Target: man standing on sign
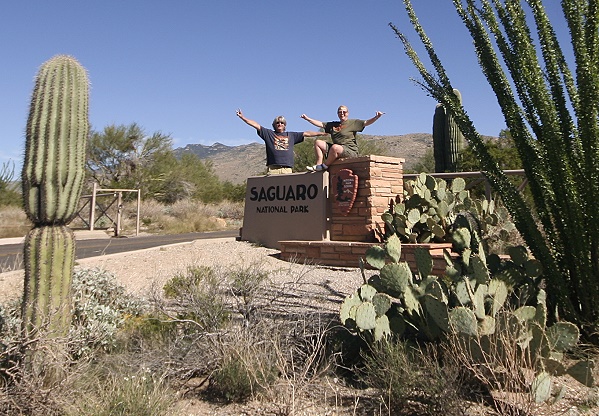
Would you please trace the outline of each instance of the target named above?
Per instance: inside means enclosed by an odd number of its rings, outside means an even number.
[[[321,128],[332,137],[333,145],[322,140],[315,140],[314,147],[316,158],[316,165],[307,167],[307,171],[320,171],[327,170],[330,165],[338,158],[349,158],[358,156],[357,133],[362,131],[367,126],[373,123],[386,113],[377,111],[374,117],[367,120],[351,119],[348,118],[349,114],[347,107],[343,105],[338,108],[338,112],[339,121],[327,122],[324,123],[320,121],[312,119],[303,113],[301,117],[315,126]],[[326,156],[326,162],[322,162]]]
[[[267,164],[267,174],[285,174],[292,173],[292,169],[294,164],[294,145],[303,141],[305,137],[312,137],[325,135],[327,133],[310,131],[300,132],[286,132],[286,126],[287,122],[283,116],[278,116],[274,119],[272,124],[273,130],[263,127],[258,123],[245,117],[239,108],[235,114],[247,124],[255,128],[259,137],[263,139],[266,146]]]

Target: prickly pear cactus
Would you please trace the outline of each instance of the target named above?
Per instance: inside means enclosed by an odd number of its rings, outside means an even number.
[[[381,218],[384,223],[384,232],[379,232],[381,239],[386,242],[392,235],[397,235],[402,243],[456,243],[453,232],[459,228],[465,228],[477,235],[483,243],[492,230],[499,230],[500,237],[506,241],[514,227],[503,207],[496,207],[494,202],[484,199],[471,197],[469,192],[466,188],[466,182],[461,178],[454,179],[450,185],[444,180],[421,172],[414,180],[405,181],[403,195],[397,197],[396,201],[392,201],[388,209]],[[478,250],[478,243],[473,247]]]
[[[486,255],[483,245],[469,228],[457,228],[453,232],[459,251],[452,254],[446,252],[447,269],[444,276],[431,275],[431,260],[429,251],[420,251],[417,256],[419,274],[414,275],[405,262],[400,262],[401,243],[397,235],[392,235],[384,246],[373,246],[366,252],[366,262],[380,273],[372,276],[355,292],[346,298],[341,307],[340,316],[342,324],[370,342],[400,338],[421,341],[444,340],[447,336],[460,341],[455,345],[463,345],[466,356],[477,366],[487,368],[491,375],[495,369],[507,368],[506,360],[513,361],[516,356],[523,366],[535,372],[534,381],[518,387],[526,388],[537,403],[547,401],[551,396],[553,376],[569,375],[587,387],[595,386],[594,362],[590,360],[571,361],[563,359],[566,352],[575,348],[579,341],[580,333],[577,326],[568,322],[557,322],[548,328],[547,317],[546,294],[539,284],[543,270],[535,259],[530,259],[525,247],[509,248],[510,259]],[[492,387],[514,388],[503,383],[500,371],[498,378],[493,380]]]
[[[35,226],[26,237],[24,247],[25,277],[22,307],[24,320],[24,329],[28,332],[45,328],[50,337],[58,337],[67,334],[71,318],[71,285],[75,251],[74,235],[66,226],[75,214],[84,179],[85,149],[89,131],[88,107],[89,83],[86,70],[71,56],[58,55],[44,63],[38,72],[31,100],[26,131],[25,156],[22,174],[22,184],[25,212]]]

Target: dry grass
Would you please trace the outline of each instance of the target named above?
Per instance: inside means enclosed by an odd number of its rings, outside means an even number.
[[[504,348],[484,366],[474,362],[460,343],[450,343],[446,354],[439,358],[432,349],[425,355],[417,355],[398,346],[394,349],[372,348],[371,361],[365,364],[361,356],[353,363],[368,371],[358,384],[354,378],[357,368],[339,360],[342,351],[359,340],[339,341],[347,333],[337,326],[337,316],[315,309],[308,313],[306,292],[299,290],[304,274],[290,275],[284,284],[274,284],[272,276],[257,263],[246,267],[220,267],[213,269],[215,276],[177,275],[169,283],[170,295],[165,300],[161,287],[152,302],[153,310],[142,315],[126,316],[113,349],[89,356],[90,360],[74,360],[69,363],[65,381],[51,386],[43,386],[40,379],[22,376],[18,367],[11,366],[9,376],[5,365],[10,354],[18,356],[20,350],[0,351],[0,369],[4,367],[4,377],[0,389],[0,414],[89,415],[117,414],[188,415],[370,415],[383,416],[432,413],[482,415],[513,414],[597,414],[597,400],[592,389],[569,391],[564,398],[553,405],[538,406],[521,390],[528,381],[521,355],[510,356]],[[194,203],[171,206],[168,216],[185,218]],[[468,395],[493,397],[495,407],[463,399]],[[499,334],[496,344],[517,346],[513,334]],[[146,209],[156,217],[164,214],[162,205],[149,205]],[[222,314],[223,319],[201,322],[208,313]],[[577,383],[557,380],[569,389]],[[507,356],[511,358],[500,364],[496,361]],[[6,331],[0,318],[0,334]],[[0,344],[9,345],[0,338]]]
[[[140,231],[150,233],[165,233],[172,234],[194,232],[216,231],[226,229],[235,229],[241,227],[243,216],[243,203],[237,203],[226,201],[216,204],[207,204],[190,200],[179,201],[171,205],[162,204],[152,200],[142,202],[140,209]],[[25,236],[32,226],[22,208],[13,206],[0,207],[0,238],[19,237]],[[137,206],[136,202],[127,202],[122,206],[121,217],[121,235],[130,235],[135,233],[136,229]],[[96,219],[95,224],[95,229],[114,229],[114,223],[117,217],[116,208],[112,207],[106,215]],[[83,218],[77,217],[71,222],[70,227],[74,229],[88,229],[89,213],[89,207],[80,214]]]
[[[450,343],[445,355],[439,357],[436,350],[415,350],[400,344],[379,344],[352,364],[340,360],[341,351],[359,342],[356,338],[343,339],[347,332],[336,326],[337,316],[318,312],[308,313],[289,307],[290,299],[298,295],[287,287],[277,287],[258,263],[248,268],[220,267],[211,272],[201,269],[177,276],[166,285],[168,297],[163,299],[158,291],[152,303],[154,308],[136,316],[126,316],[115,347],[68,363],[64,382],[46,386],[40,378],[22,376],[19,366],[6,366],[8,355],[19,356],[19,348],[0,354],[4,370],[4,384],[0,386],[0,414],[95,415],[129,414],[178,415],[373,415],[380,416],[426,414],[469,415],[526,414],[534,415],[567,414],[594,414],[597,402],[587,390],[578,399],[543,407],[535,406],[521,390],[526,380],[521,355],[510,356],[501,367],[496,361],[507,356],[504,348],[499,357],[490,356],[487,365],[478,365],[460,343]],[[214,319],[210,326],[200,321],[205,311],[216,311],[227,319]],[[496,409],[471,399],[484,396],[492,389]],[[502,346],[515,341],[509,334],[502,334]],[[498,385],[504,386],[503,391],[516,390],[515,394],[499,393]],[[290,276],[288,280],[300,283],[302,276]],[[355,375],[358,368],[362,368],[357,384]]]
[[[535,377],[543,366],[544,360],[540,355],[535,355],[528,349],[522,349],[522,333],[509,325],[492,334],[478,337],[466,338],[456,334],[448,339],[444,345],[446,358],[470,379],[470,387],[475,395],[482,397],[501,415],[566,415],[597,414],[597,387],[592,388],[586,387],[568,375],[551,376],[551,397],[545,402],[536,402],[533,389]],[[513,312],[503,310],[502,315],[507,319]],[[598,356],[593,351],[592,356]],[[567,357],[563,362],[568,362]]]
[[[140,210],[140,216],[141,230],[146,232],[174,234],[180,233],[214,231],[218,230],[240,228],[243,216],[243,204],[225,201],[217,204],[207,204],[190,200],[182,200],[168,206],[151,200],[142,202]],[[124,209],[129,215],[124,216],[123,223],[123,229],[135,230],[135,223],[136,207],[129,203]]]
[[[26,215],[22,208],[15,206],[5,206],[0,208],[0,238],[23,237],[32,226],[31,222],[27,219]]]

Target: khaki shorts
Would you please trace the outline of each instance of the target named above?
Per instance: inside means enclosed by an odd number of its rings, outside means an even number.
[[[341,145],[343,149],[343,151],[339,158],[353,158],[358,157],[358,153],[350,149],[349,149],[345,146]],[[325,155],[325,160],[328,156],[328,154],[330,149],[333,144],[331,143],[327,143],[327,151]]]
[[[268,165],[267,168],[267,175],[282,174],[288,174],[292,173],[292,168],[284,166],[276,165]]]

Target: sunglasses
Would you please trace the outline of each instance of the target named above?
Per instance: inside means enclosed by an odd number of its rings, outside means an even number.
[[[285,125],[287,123],[283,122],[279,121],[279,122],[274,123],[277,124],[281,124]]]
[[[346,114],[349,112],[347,111],[338,111],[338,114]]]

